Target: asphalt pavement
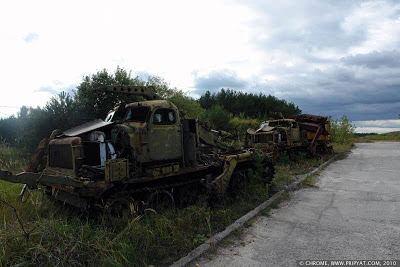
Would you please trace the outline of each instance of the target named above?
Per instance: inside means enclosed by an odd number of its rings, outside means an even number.
[[[291,193],[290,200],[281,203],[279,209],[274,210],[270,217],[259,216],[250,227],[245,229],[242,238],[227,242],[213,253],[205,256],[196,262],[201,266],[296,266],[296,260],[400,260],[400,142],[378,142],[374,143],[358,143],[346,159],[336,161],[323,170],[320,176],[315,188],[305,188]]]

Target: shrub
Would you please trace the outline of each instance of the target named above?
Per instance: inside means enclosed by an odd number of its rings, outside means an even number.
[[[354,138],[354,136],[355,126],[351,124],[346,115],[343,115],[341,119],[339,120],[331,120],[331,140],[336,143],[343,144],[350,143],[352,138]]]

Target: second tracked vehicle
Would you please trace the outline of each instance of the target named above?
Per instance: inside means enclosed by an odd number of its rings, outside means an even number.
[[[333,153],[333,149],[330,145],[330,123],[327,117],[306,114],[302,114],[286,119],[271,120],[262,122],[257,130],[249,129],[247,130],[246,139],[246,145],[250,147],[259,147],[265,151],[285,151],[289,152],[289,156],[294,159],[297,152],[302,151],[307,152],[312,155],[327,154]]]

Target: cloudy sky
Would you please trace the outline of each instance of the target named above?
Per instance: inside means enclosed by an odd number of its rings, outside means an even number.
[[[63,90],[70,92],[79,84],[83,76],[105,68],[112,71],[121,66],[144,78],[150,75],[161,76],[172,85],[189,92],[192,96],[197,97],[207,90],[217,91],[221,88],[230,88],[249,92],[269,94],[292,101],[306,113],[329,115],[338,118],[345,114],[359,127],[358,131],[381,131],[400,130],[400,35],[400,1],[286,0],[207,1],[150,1],[0,1],[0,93],[0,117],[16,113],[21,105],[42,106],[55,94]]]

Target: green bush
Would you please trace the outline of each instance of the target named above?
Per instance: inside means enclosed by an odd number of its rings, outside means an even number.
[[[351,124],[346,115],[343,115],[341,119],[339,120],[331,120],[331,138],[332,142],[338,143],[341,144],[346,144],[351,142],[354,137],[355,126]]]
[[[211,126],[215,129],[229,131],[232,129],[232,124],[231,126],[230,122],[232,115],[221,106],[219,105],[215,105],[205,112],[203,119],[208,120],[211,124]]]

